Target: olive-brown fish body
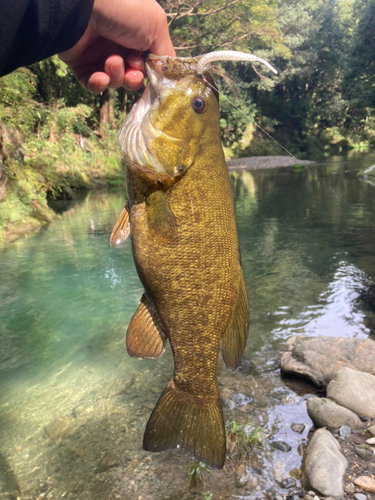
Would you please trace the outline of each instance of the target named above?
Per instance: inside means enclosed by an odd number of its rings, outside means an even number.
[[[192,74],[183,77],[186,88],[192,90],[188,102],[203,95],[206,108],[205,126],[201,127],[196,145],[188,154],[188,160],[181,175],[181,165],[177,165],[172,176],[162,172],[152,172],[146,165],[140,166],[128,157],[128,179],[129,213],[133,253],[137,271],[145,289],[140,308],[133,317],[127,333],[127,350],[133,356],[156,357],[162,354],[166,337],[172,346],[175,367],[172,379],[162,394],[147,424],[144,441],[144,448],[151,451],[160,451],[169,447],[181,446],[193,453],[196,458],[217,467],[222,467],[225,457],[225,433],[220,399],[216,378],[217,362],[220,345],[226,365],[235,370],[241,358],[245,346],[248,324],[248,305],[240,262],[239,243],[229,177],[220,141],[218,102],[214,91],[206,80]],[[170,220],[169,228],[163,229],[163,222],[155,223],[159,216],[162,221]],[[185,155],[173,151],[180,159]],[[174,168],[171,160],[169,169]]]

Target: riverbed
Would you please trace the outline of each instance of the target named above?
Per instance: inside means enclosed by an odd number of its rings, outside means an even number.
[[[317,391],[311,384],[281,377],[278,361],[286,339],[293,335],[324,335],[346,337],[375,338],[375,313],[361,298],[361,291],[375,279],[375,188],[357,176],[359,169],[375,163],[375,158],[368,155],[351,158],[334,158],[296,171],[291,167],[231,173],[241,246],[242,261],[251,310],[250,331],[244,358],[238,370],[233,373],[219,363],[218,380],[224,403],[225,421],[260,427],[263,439],[248,462],[253,480],[243,488],[235,487],[233,472],[236,460],[228,460],[223,471],[204,472],[205,482],[189,491],[187,486],[190,455],[179,449],[153,454],[141,450],[144,428],[153,407],[173,371],[173,360],[169,348],[159,360],[138,360],[127,357],[124,341],[127,326],[143,292],[133,264],[129,240],[113,250],[109,246],[109,236],[124,203],[124,192],[90,193],[81,199],[53,205],[60,215],[57,221],[33,235],[8,245],[0,251],[0,498],[103,500],[107,499],[170,500],[198,498],[265,498],[264,494],[288,493],[279,484],[301,467],[301,456],[311,422],[306,411],[305,401]],[[269,439],[286,441],[293,449],[286,453],[269,447]],[[291,423],[307,424],[301,435],[291,430]]]

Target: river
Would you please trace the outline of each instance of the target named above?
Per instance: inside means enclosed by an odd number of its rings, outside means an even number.
[[[170,349],[157,361],[132,359],[127,356],[124,343],[126,328],[139,302],[143,290],[135,271],[129,240],[113,250],[109,246],[109,236],[124,203],[123,192],[97,192],[68,203],[55,203],[54,207],[61,215],[56,221],[36,234],[12,243],[0,250],[0,498],[47,499],[73,498],[83,500],[127,499],[152,500],[203,498],[262,498],[265,491],[272,494],[282,491],[279,482],[301,465],[301,453],[311,422],[306,412],[305,401],[315,390],[311,384],[280,377],[279,360],[286,339],[293,335],[375,338],[375,311],[361,299],[360,293],[375,277],[375,188],[357,176],[358,169],[375,163],[374,155],[360,155],[349,158],[335,158],[299,171],[288,168],[231,173],[241,246],[242,261],[251,310],[250,332],[243,362],[234,374],[219,364],[219,383],[225,402],[225,419],[260,427],[265,440],[249,463],[251,475],[256,478],[246,488],[236,489],[233,480],[233,462],[229,462],[223,471],[205,472],[205,483],[188,492],[187,485],[189,455],[182,450],[169,450],[155,455],[142,451],[143,432],[150,412],[174,370]],[[270,449],[266,442],[269,437],[287,441],[293,450],[288,453]],[[289,425],[294,422],[308,424],[302,436],[292,432]]]

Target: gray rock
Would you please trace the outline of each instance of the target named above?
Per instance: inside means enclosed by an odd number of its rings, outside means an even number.
[[[357,500],[367,500],[367,496],[363,494],[359,493],[355,493],[357,494],[354,494],[354,498]]]
[[[364,415],[368,417],[375,417],[375,376],[368,373],[361,372],[348,368],[344,368],[336,374],[327,387],[327,396],[335,401],[339,404],[353,411],[358,414]]]
[[[234,472],[234,484],[237,488],[241,488],[245,486],[248,482],[250,476],[246,466],[244,464],[240,464],[235,467]]]
[[[62,438],[69,437],[76,429],[76,419],[70,416],[63,416],[53,421],[47,425],[45,429],[48,436],[51,440],[55,442],[59,442]]]
[[[373,425],[371,426],[366,430],[373,436],[375,436],[375,425]]]
[[[285,495],[280,494],[278,495],[273,499],[276,500],[285,500]]]
[[[297,374],[309,378],[317,385],[321,387],[326,387],[338,371],[345,367],[351,368],[374,374],[375,374],[375,341],[368,339],[352,339],[332,337],[313,337],[297,336],[289,338],[286,344],[286,350],[281,357],[281,370],[286,373]]]
[[[342,425],[339,429],[338,433],[341,438],[346,439],[350,437],[351,433],[351,427],[348,425]]]
[[[370,445],[374,445],[375,443],[375,437],[373,437],[368,439],[367,438],[366,443]]]
[[[354,494],[355,492],[355,485],[353,483],[349,483],[346,487],[345,485],[345,492],[349,494]]]
[[[291,477],[284,479],[281,483],[281,487],[285,489],[289,489],[294,487],[297,485],[297,481],[293,478]]]
[[[322,496],[331,496],[336,499],[341,499],[344,494],[344,475],[348,464],[345,458],[341,453],[339,444],[328,430],[324,429],[318,429],[314,434],[308,446],[303,460],[302,473],[302,483],[306,490],[312,489]]]
[[[290,451],[292,449],[290,445],[283,441],[279,440],[275,441],[270,442],[271,447],[286,453]]]
[[[291,426],[291,429],[295,432],[301,434],[302,434],[306,427],[306,425],[304,424],[293,423]]]
[[[307,410],[310,417],[313,421],[316,427],[327,427],[330,431],[339,428],[345,425],[355,429],[363,429],[365,425],[358,417],[355,413],[326,398],[321,398],[315,397],[307,400]]]
[[[371,461],[374,459],[374,455],[372,451],[371,450],[359,448],[357,446],[356,451],[357,455],[361,458],[366,461]]]

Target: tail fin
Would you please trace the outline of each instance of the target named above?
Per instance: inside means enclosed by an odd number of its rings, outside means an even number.
[[[223,468],[226,452],[225,433],[221,402],[218,390],[213,396],[196,396],[178,389],[172,379],[164,390],[149,419],[144,435],[143,448],[147,451],[157,452],[169,448],[180,446],[193,454],[196,459],[219,469]]]

